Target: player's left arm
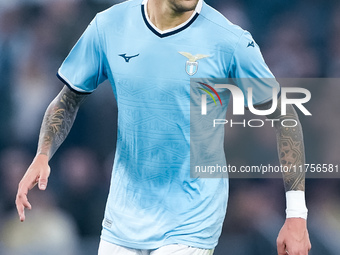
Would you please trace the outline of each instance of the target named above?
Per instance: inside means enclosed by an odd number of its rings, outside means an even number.
[[[283,177],[286,194],[287,204],[287,218],[277,238],[277,247],[278,255],[307,255],[311,247],[306,221],[307,215],[307,209],[305,203],[304,190],[305,192],[305,173],[304,168],[305,160],[305,156],[302,127],[297,114],[293,106],[287,104],[286,115],[281,115],[281,101],[279,98],[277,110],[272,114],[266,117],[270,119],[280,120],[274,122],[275,126],[280,164],[290,170],[286,172],[283,170]],[[280,124],[285,120],[288,126],[289,120],[292,122],[290,126],[294,126],[294,123],[298,123],[295,127],[285,127]]]
[[[279,99],[277,110],[267,118],[279,120],[274,122],[277,135],[277,141],[280,164],[284,167],[288,167],[289,171],[283,173],[283,177],[286,191],[287,205],[287,219],[280,232],[277,241],[278,255],[286,255],[288,250],[289,255],[307,255],[311,246],[306,225],[307,211],[304,194],[305,186],[305,177],[304,168],[305,158],[302,128],[297,115],[292,105],[287,105],[287,112],[285,116],[281,115],[281,100]],[[264,60],[259,47],[255,42],[249,32],[245,31],[236,46],[229,72],[229,77],[233,78],[238,77],[252,78],[257,77],[266,77],[274,79],[274,76],[269,69]],[[278,84],[266,84],[261,87],[257,84],[252,87],[259,90],[254,102],[262,102],[271,95],[272,85],[278,87]],[[245,92],[250,86],[246,79],[239,79],[237,82],[239,87]],[[282,127],[281,123],[285,120],[288,126],[289,119],[293,119],[295,123],[299,123],[294,127]],[[257,106],[258,110],[268,110],[268,103],[267,105]]]

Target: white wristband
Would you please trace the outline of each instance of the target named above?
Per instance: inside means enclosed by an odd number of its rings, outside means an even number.
[[[305,197],[305,192],[303,191],[289,191],[287,192],[286,193],[286,218],[300,218],[307,219],[307,216],[308,210],[306,206]]]

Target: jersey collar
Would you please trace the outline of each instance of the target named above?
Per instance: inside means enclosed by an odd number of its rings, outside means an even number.
[[[169,29],[163,31],[159,29],[151,22],[147,13],[147,4],[148,0],[143,0],[141,7],[142,15],[145,23],[150,30],[158,36],[162,38],[165,37],[175,34],[187,28],[188,27],[196,20],[200,13],[203,5],[203,0],[199,0],[195,10],[192,15],[188,20],[181,24],[173,28]]]

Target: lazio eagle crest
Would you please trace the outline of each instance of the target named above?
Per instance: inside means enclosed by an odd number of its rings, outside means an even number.
[[[198,69],[198,64],[200,64],[196,61],[204,58],[211,57],[208,55],[199,54],[195,55],[195,56],[190,53],[184,52],[179,52],[179,53],[189,59],[188,60],[186,63],[186,67],[185,69],[187,73],[187,74],[191,76],[197,73]]]

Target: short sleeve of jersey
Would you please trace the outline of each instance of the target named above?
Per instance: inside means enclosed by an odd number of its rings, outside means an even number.
[[[100,42],[97,25],[97,18],[94,18],[64,61],[58,71],[57,76],[71,89],[77,92],[84,93],[92,93],[98,86],[102,82],[106,79],[102,50],[100,46]]]
[[[248,107],[248,88],[252,87],[252,93],[253,105],[260,105],[271,101],[273,97],[273,91],[276,92],[276,96],[278,96],[280,91],[280,87],[274,76],[265,62],[259,47],[254,40],[249,32],[245,31],[239,40],[234,53],[229,72],[229,78],[233,79],[237,85],[243,92],[245,96],[245,106]]]

